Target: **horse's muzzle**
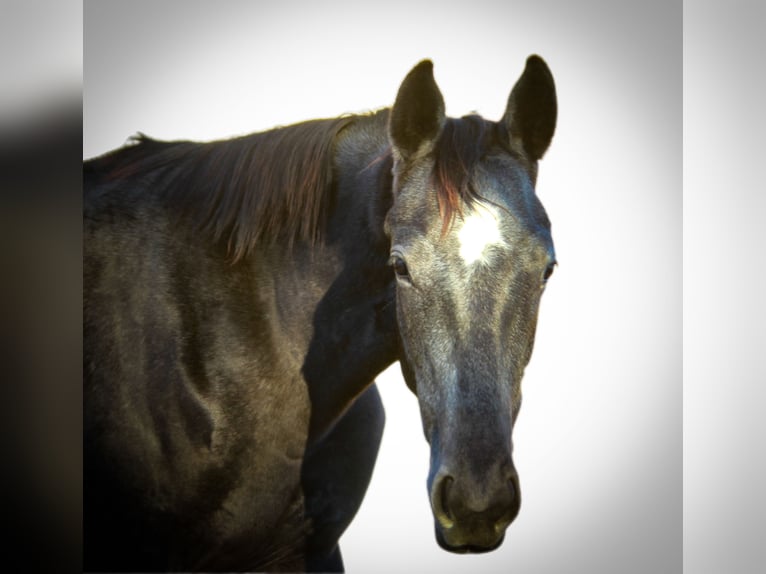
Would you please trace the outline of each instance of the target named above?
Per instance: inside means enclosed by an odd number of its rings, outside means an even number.
[[[476,553],[492,551],[502,544],[506,529],[517,516],[520,506],[520,493],[517,473],[511,467],[481,483],[465,479],[461,480],[444,471],[438,472],[432,484],[431,493],[431,501],[434,514],[437,541],[441,547],[448,551],[460,553]]]

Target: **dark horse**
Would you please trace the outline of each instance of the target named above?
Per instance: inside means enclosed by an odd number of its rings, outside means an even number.
[[[392,108],[370,114],[307,122],[235,139],[209,143],[159,142],[140,135],[133,144],[85,163],[84,242],[84,557],[86,570],[343,570],[338,540],[358,510],[370,480],[384,425],[384,412],[373,378],[392,363],[399,360],[406,382],[418,398],[432,462],[427,482],[438,544],[453,552],[484,552],[498,547],[520,507],[520,494],[510,438],[521,400],[520,383],[532,351],[539,301],[555,263],[549,220],[534,191],[538,163],[553,137],[557,106],[553,78],[542,58],[530,56],[499,123],[475,115],[449,119],[429,61],[420,62],[404,79]]]

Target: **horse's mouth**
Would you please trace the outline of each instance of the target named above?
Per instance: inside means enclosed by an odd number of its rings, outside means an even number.
[[[472,544],[468,543],[462,544],[450,544],[446,539],[442,530],[439,525],[436,525],[435,532],[437,542],[441,548],[447,551],[458,554],[464,554],[475,553],[473,554],[487,553],[495,550],[504,543],[505,533],[503,532],[496,541],[488,545]]]

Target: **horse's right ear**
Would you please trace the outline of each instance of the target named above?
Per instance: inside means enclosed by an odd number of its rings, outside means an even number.
[[[396,158],[407,160],[432,150],[445,123],[445,107],[442,95],[434,79],[432,62],[424,59],[412,69],[401,84],[389,120],[389,135]]]

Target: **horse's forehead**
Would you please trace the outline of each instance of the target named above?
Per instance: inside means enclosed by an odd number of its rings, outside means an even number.
[[[450,260],[468,268],[487,267],[502,258],[503,252],[516,251],[516,257],[523,257],[527,247],[533,246],[532,251],[550,251],[550,230],[544,210],[537,199],[531,179],[519,162],[505,154],[492,154],[477,164],[471,176],[471,184],[477,196],[467,201],[460,199],[455,217],[447,225],[448,230],[445,237],[443,214],[437,200],[437,193],[428,182],[427,171],[410,181],[398,199],[396,239],[429,253],[431,257],[441,258],[448,255]]]
[[[466,214],[456,222],[454,232],[457,238],[457,247],[460,260],[464,265],[469,266],[488,263],[490,251],[494,248],[507,249],[509,243],[504,239],[501,227],[501,211],[496,206],[481,202],[474,205],[467,210]]]

